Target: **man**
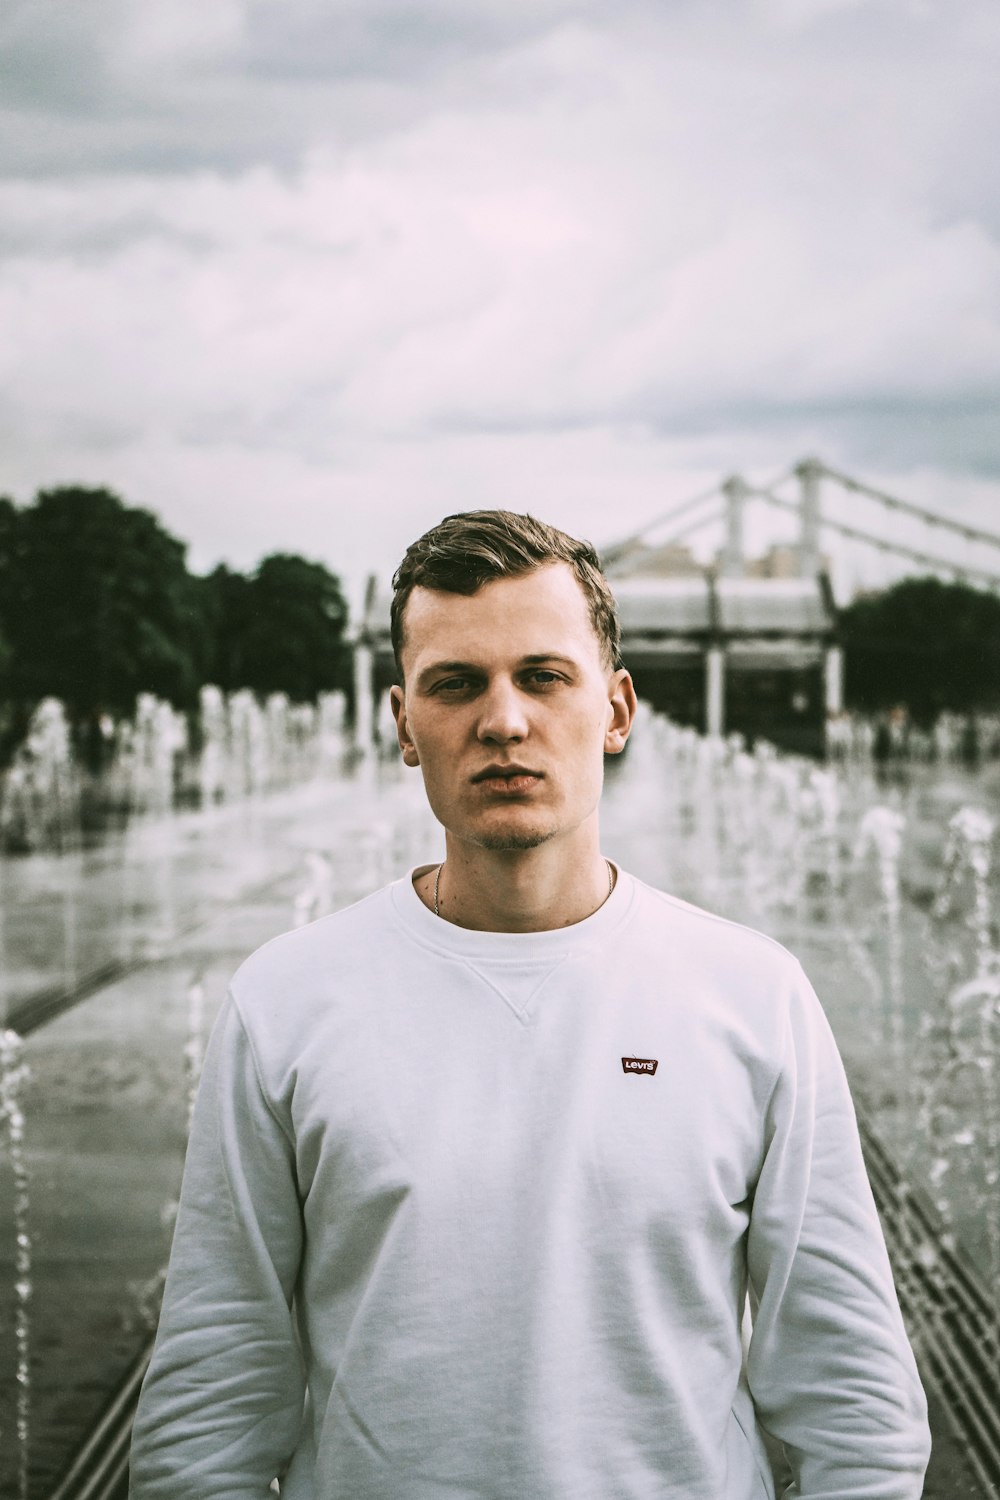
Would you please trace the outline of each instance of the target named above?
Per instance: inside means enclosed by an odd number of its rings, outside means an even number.
[[[800,1500],[917,1500],[929,1449],[923,1396],[903,1329],[841,1065],[820,1008],[796,961],[771,940],[647,888],[601,856],[597,821],[604,756],[624,749],[636,708],[611,595],[592,548],[523,515],[476,512],[448,518],[410,548],[394,580],[393,635],[401,681],[391,695],[404,762],[421,769],[430,805],[446,831],[446,856],[352,907],[266,945],[239,970],[212,1037],[195,1118],[156,1351],[140,1402],[133,1449],[133,1500],[263,1500],[275,1475],[289,1500],[759,1500],[775,1495],[763,1437],[783,1445]],[[740,1327],[748,1290],[756,1312],[745,1358]]]

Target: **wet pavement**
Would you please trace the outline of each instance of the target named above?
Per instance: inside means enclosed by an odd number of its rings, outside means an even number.
[[[191,1066],[235,967],[252,948],[301,919],[347,904],[417,863],[440,857],[443,841],[412,774],[365,762],[336,782],[138,827],[117,844],[52,860],[8,860],[0,867],[5,1015],[28,1019],[40,994],[85,997],[30,1033],[24,1046],[32,1077],[24,1092],[33,1235],[31,1497],[44,1500],[150,1335],[183,1157]],[[902,1142],[906,1127],[900,1078],[887,1090],[886,1061],[900,1037],[872,999],[871,975],[882,963],[874,936],[845,949],[826,894],[790,891],[791,901],[776,901],[771,871],[755,898],[736,857],[726,860],[655,782],[656,767],[638,756],[609,780],[605,814],[606,852],[645,879],[771,931],[799,952],[824,1001],[853,1078],[890,1135]],[[0,1494],[13,1494],[11,1292],[13,1247],[8,1234],[0,1244]],[[925,1494],[935,1500],[984,1500],[990,1493],[971,1474],[939,1400],[933,1399],[935,1455]],[[0,1205],[11,1192],[9,1164],[0,1150]],[[103,983],[101,965],[121,966]]]

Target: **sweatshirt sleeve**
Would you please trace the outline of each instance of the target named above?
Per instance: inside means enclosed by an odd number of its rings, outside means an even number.
[[[271,1481],[283,1471],[297,1443],[303,1414],[304,1375],[290,1308],[302,1247],[302,1214],[296,1186],[292,1145],[263,1096],[250,1044],[240,1014],[230,996],[221,1010],[208,1047],[189,1142],[177,1220],[154,1353],[142,1389],[133,1432],[130,1498],[139,1500],[265,1500]]]
[[[799,966],[789,999],[782,1062],[768,1108],[764,1159],[754,1197],[748,1237],[748,1260],[753,1326],[747,1360],[748,1381],[762,1426],[782,1443],[794,1478],[786,1500],[918,1500],[930,1451],[926,1403],[902,1321],[882,1233],[862,1156],[855,1116],[843,1067],[825,1016]]]

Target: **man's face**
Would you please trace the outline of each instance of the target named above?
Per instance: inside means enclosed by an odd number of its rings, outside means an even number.
[[[582,589],[568,563],[553,563],[520,577],[493,580],[470,597],[416,587],[405,607],[403,663],[406,689],[391,689],[399,741],[406,764],[421,767],[431,808],[451,836],[488,849],[522,849],[572,834],[596,814],[603,779],[603,755],[623,749],[635,707],[629,674],[607,669]]]

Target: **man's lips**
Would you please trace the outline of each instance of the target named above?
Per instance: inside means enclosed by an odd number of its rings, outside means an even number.
[[[491,790],[512,795],[529,791],[542,779],[542,773],[518,766],[506,766],[492,765],[475,774],[472,778],[473,783],[484,786]]]

